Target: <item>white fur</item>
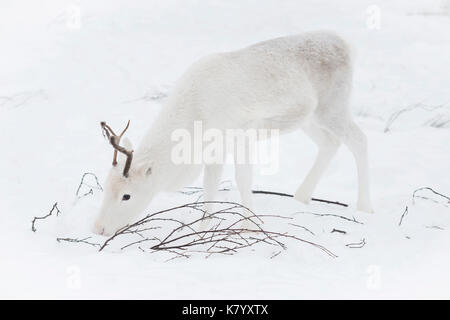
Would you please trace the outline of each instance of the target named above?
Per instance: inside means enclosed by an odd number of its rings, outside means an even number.
[[[316,186],[325,169],[341,143],[347,145],[355,157],[358,175],[358,194],[357,209],[372,212],[369,193],[369,175],[366,137],[353,120],[348,108],[352,79],[352,64],[349,47],[340,37],[328,32],[312,32],[262,42],[238,51],[210,55],[193,64],[177,84],[162,111],[136,151],[128,179],[121,176],[123,163],[112,169],[105,187],[105,199],[95,228],[98,233],[111,234],[143,211],[155,194],[162,191],[174,191],[190,183],[198,177],[202,170],[202,165],[175,165],[171,160],[171,149],[175,142],[171,142],[171,134],[175,129],[184,128],[192,132],[194,121],[201,120],[205,129],[216,128],[220,130],[258,128],[279,129],[281,133],[302,128],[319,147],[316,162],[295,194],[295,198],[305,203],[309,202]],[[252,182],[251,165],[236,165],[236,181],[244,206],[251,207],[251,188]],[[222,166],[215,164],[206,166],[204,173],[205,200],[213,200],[219,183]],[[124,193],[132,195],[129,201],[120,201]]]

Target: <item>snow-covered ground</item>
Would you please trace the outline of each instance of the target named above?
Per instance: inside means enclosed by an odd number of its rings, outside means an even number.
[[[450,298],[450,210],[448,201],[424,189],[412,200],[414,190],[426,186],[450,196],[450,135],[449,124],[450,90],[450,3],[446,1],[360,1],[252,0],[76,1],[34,1],[0,0],[0,141],[0,298],[234,298]],[[110,165],[111,149],[100,133],[99,121],[104,120],[121,127],[128,118],[133,123],[128,135],[136,144],[161,107],[174,82],[192,62],[209,53],[237,49],[258,41],[315,29],[332,29],[349,39],[356,52],[354,91],[350,109],[368,136],[370,152],[371,183],[375,215],[355,211],[356,183],[353,159],[346,148],[341,148],[321,182],[315,196],[350,203],[350,208],[318,204],[305,205],[288,198],[256,195],[256,213],[292,216],[291,223],[307,226],[314,234],[290,227],[289,232],[326,246],[339,257],[333,258],[306,244],[289,242],[288,249],[272,259],[273,249],[263,245],[233,256],[216,255],[206,259],[200,255],[165,262],[164,257],[134,250],[124,251],[107,248],[100,253],[93,246],[55,241],[57,237],[90,237],[96,243],[105,239],[91,233],[92,223],[102,197],[100,190],[78,200],[75,194],[83,172],[95,172],[102,184]],[[254,188],[293,193],[312,164],[316,149],[306,136],[298,132],[282,137],[280,169],[274,176],[257,176]],[[195,200],[196,197],[177,193],[160,195],[148,208],[148,212]],[[33,217],[46,215],[56,201],[61,214],[36,222],[37,232],[30,231]],[[289,228],[285,221],[267,219],[265,227],[275,229]],[[363,222],[359,224],[331,216],[319,217],[301,212],[342,215]],[[238,201],[238,193],[234,190],[220,193],[224,200]],[[411,108],[397,117],[388,131],[384,132],[391,115],[405,108]],[[227,168],[223,180],[232,179],[232,168]],[[347,246],[364,240],[362,248]],[[331,232],[335,228],[347,233]]]

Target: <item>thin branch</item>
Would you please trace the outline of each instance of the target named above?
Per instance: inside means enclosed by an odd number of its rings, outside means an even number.
[[[46,100],[46,95],[45,91],[41,89],[41,90],[34,91],[20,92],[15,94],[11,96],[0,96],[0,107],[4,106],[8,107],[8,104],[12,108],[17,108],[24,105],[33,99],[37,97],[41,97]]]
[[[422,195],[418,195],[418,193],[425,190],[425,191],[429,191],[433,194],[443,199],[446,203],[450,203],[450,197],[441,193],[436,191],[430,187],[420,187],[413,192],[412,197],[412,205],[414,205],[417,198],[426,200],[443,205],[447,207],[447,204],[443,204],[442,202],[436,200]],[[407,205],[401,217],[398,225],[401,226],[405,217],[407,216],[409,209]]]
[[[432,192],[432,193],[441,197],[447,200],[447,203],[450,203],[450,197],[436,191],[429,187],[423,187],[416,189],[413,193],[412,197],[413,199],[413,204],[416,197],[419,197],[423,199],[432,200],[423,196],[417,196],[416,194],[421,191],[423,190],[427,190]]]
[[[94,191],[93,192],[94,189],[102,191],[104,190],[99,182],[98,178],[95,174],[90,172],[85,172],[82,176],[81,180],[76,191],[76,195],[79,199],[88,195],[93,195]],[[95,181],[95,185],[91,185],[91,184],[85,182],[86,177],[93,177]],[[86,192],[82,194],[81,195],[81,191],[83,186],[87,187],[90,190]]]
[[[38,220],[45,219],[49,217],[56,211],[56,216],[58,216],[61,212],[58,207],[57,204],[59,203],[55,202],[48,214],[47,214],[44,216],[38,217],[34,217],[32,221],[32,225],[31,228],[33,232],[36,232],[37,230],[35,226],[36,221]]]
[[[260,190],[252,190],[253,195],[254,194],[258,194],[273,195],[287,197],[294,197],[292,196],[294,195],[285,193],[272,191]],[[201,193],[203,192],[203,188],[201,187],[190,186],[190,187],[183,188],[186,190],[181,190],[180,193],[187,195],[191,195]],[[350,205],[340,202],[317,198],[312,198],[311,201],[320,202],[324,203],[337,205],[345,207],[347,207]],[[222,187],[218,190],[220,191],[230,191],[231,187],[229,186],[227,187]],[[229,182],[231,181],[227,180],[226,181],[222,181],[221,184],[222,185],[226,183],[231,183]]]
[[[99,243],[95,243],[87,241],[88,240],[92,237],[88,237],[86,238],[81,239],[75,238],[59,238],[55,239],[59,242],[63,242],[62,241],[66,242],[77,243],[81,243],[90,245],[96,247],[96,246],[100,247],[100,245]]]
[[[289,223],[289,225],[290,225],[301,228],[302,229],[308,232],[313,235],[315,235],[311,230],[301,225],[296,224],[292,223]]]
[[[348,233],[345,231],[333,228],[334,229],[330,232],[332,233],[336,233],[344,234]]]
[[[203,193],[203,189],[202,187],[192,186],[188,186],[187,188],[186,186],[183,190],[179,191],[181,193],[187,195],[191,195],[201,193]],[[231,180],[225,180],[221,182],[220,182],[218,191],[230,191],[231,189]]]
[[[279,251],[275,253],[269,258],[272,259],[278,256],[281,252],[282,251]]]
[[[346,247],[351,248],[363,248],[366,244],[364,237],[360,242],[356,243],[352,243],[346,244]]]
[[[439,226],[431,225],[433,226],[425,226],[426,228],[433,229],[441,230],[445,230],[445,229]]]
[[[288,197],[294,197],[292,196],[294,195],[285,193],[268,191],[260,190],[252,190],[252,193],[257,194],[261,194],[274,195]],[[345,207],[348,207],[348,204],[343,203],[336,201],[327,200],[318,198],[311,198],[311,201],[320,202],[324,203],[337,205]]]
[[[445,107],[446,103],[435,106],[429,106],[425,105],[421,102],[406,107],[397,111],[392,114],[391,115],[386,123],[385,127],[384,132],[385,133],[389,132],[392,125],[399,117],[401,115],[405,113],[416,109],[420,109],[431,112],[432,111]]]
[[[257,215],[247,208],[237,203],[224,201],[205,201],[203,202],[189,203],[149,214],[143,218],[119,230],[102,244],[98,250],[101,251],[114,240],[120,236],[136,234],[141,237],[121,246],[122,250],[135,245],[148,244],[151,252],[160,251],[176,252],[186,256],[193,252],[204,253],[208,257],[214,254],[234,254],[243,249],[248,248],[260,243],[264,243],[277,246],[286,249],[286,245],[279,240],[290,239],[316,247],[331,257],[338,257],[323,246],[287,233],[276,232],[263,229],[260,225],[251,219],[272,218],[292,219],[291,218],[275,215]],[[161,239],[150,236],[144,236],[142,230],[150,230],[155,223],[175,223],[179,225],[172,229]],[[192,219],[188,222],[183,222],[167,215],[183,209],[194,209],[188,212],[198,212],[202,217]],[[222,205],[223,208],[211,213],[205,212],[204,205],[212,203]],[[213,221],[213,226],[206,230],[196,230],[198,226],[205,220]],[[238,227],[238,225],[246,221],[250,223],[251,227]],[[242,210],[246,214],[238,212]],[[139,235],[136,230],[140,230]],[[126,240],[131,238],[123,238]]]
[[[353,217],[351,219],[347,217],[335,214],[324,214],[309,212],[297,212],[297,214],[308,214],[320,217],[333,217],[341,219],[347,221],[363,225],[364,223],[361,222],[357,220]]]
[[[398,226],[401,226],[404,218],[408,213],[408,207],[407,205],[400,219]]]

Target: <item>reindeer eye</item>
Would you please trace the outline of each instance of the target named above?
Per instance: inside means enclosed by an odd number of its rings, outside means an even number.
[[[126,201],[130,199],[132,197],[128,194],[124,194],[122,198],[123,201]]]

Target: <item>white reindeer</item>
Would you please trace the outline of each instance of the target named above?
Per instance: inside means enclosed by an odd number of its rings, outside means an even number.
[[[192,65],[179,81],[153,125],[149,130],[137,150],[133,152],[130,142],[125,138],[123,144],[119,145],[123,133],[118,136],[105,123],[101,123],[115,150],[113,165],[105,184],[104,200],[94,230],[98,234],[109,235],[128,223],[145,209],[156,193],[163,191],[175,191],[192,182],[199,176],[204,166],[204,201],[214,200],[221,175],[222,164],[176,164],[171,161],[171,150],[174,145],[170,134],[177,129],[183,128],[192,132],[194,121],[202,121],[204,128],[228,129],[277,128],[281,133],[300,128],[318,145],[318,153],[314,165],[295,194],[295,199],[308,204],[318,182],[341,142],[348,146],[356,161],[358,180],[357,210],[372,212],[369,190],[368,158],[366,137],[353,120],[349,110],[349,101],[352,79],[352,64],[349,46],[338,36],[329,32],[318,31],[264,41],[237,51],[209,55]],[[252,165],[247,163],[236,163],[235,168],[235,177],[243,205],[251,209]],[[118,151],[120,155],[119,163],[115,160]]]

